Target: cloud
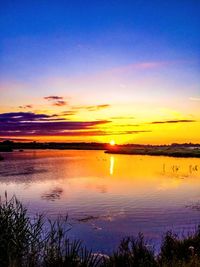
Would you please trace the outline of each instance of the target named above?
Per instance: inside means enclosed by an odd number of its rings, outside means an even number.
[[[200,97],[190,97],[189,99],[192,101],[200,101]]]
[[[170,124],[175,123],[186,123],[197,122],[194,120],[182,119],[184,120],[174,120],[160,121],[156,121],[148,123],[149,124],[169,124],[172,123]]]
[[[130,119],[135,119],[135,117],[131,116],[113,116],[115,117],[111,117],[111,119],[121,120]]]
[[[58,106],[63,106],[67,105],[67,102],[62,100],[59,100],[55,102],[51,105]]]
[[[72,108],[75,110],[84,110],[93,111],[97,111],[103,109],[109,108],[111,106],[108,104],[102,104],[98,105],[84,106],[76,106]]]
[[[20,123],[27,122],[31,122],[51,120],[52,121],[57,120],[57,116],[56,114],[52,115],[42,114],[36,114],[32,112],[11,112],[9,113],[4,113],[0,114],[0,123],[13,123],[13,124],[18,122]]]
[[[24,106],[19,106],[20,109],[30,109],[34,107],[31,105],[22,105]]]
[[[15,138],[9,138],[9,141],[19,142],[23,142],[32,141],[32,139],[23,138],[17,137]],[[8,140],[8,138],[2,137],[0,137],[0,141],[4,141]]]
[[[73,134],[74,131],[89,130],[93,130],[97,126],[103,124],[111,122],[107,120],[89,121],[69,121],[64,118],[58,118],[58,115],[37,114],[30,112],[13,112],[11,113],[4,113],[0,114],[0,136],[39,136],[37,135],[44,136],[65,136],[70,135],[70,131]]]
[[[126,73],[135,70],[148,70],[157,69],[170,65],[176,64],[179,62],[175,61],[143,61],[145,62],[141,62],[129,64],[113,68],[107,72],[109,72],[114,74],[121,73]]]
[[[61,100],[64,98],[60,96],[47,96],[43,98],[46,100],[50,101],[54,100],[52,101],[57,100]]]
[[[74,111],[71,110],[69,111],[64,111],[60,114],[63,116],[71,116],[76,114],[77,112],[73,110]]]
[[[65,130],[58,132],[49,131],[45,134],[37,133],[35,131],[34,135],[32,132],[29,134],[26,135],[32,136],[36,136],[40,135],[45,136],[109,136],[130,135],[144,133],[148,133],[152,131],[106,131],[87,129],[87,128],[79,130],[76,127],[75,129],[69,130]],[[16,134],[18,135],[17,131],[15,134],[14,132],[14,137]],[[1,131],[0,134],[1,136]]]
[[[67,103],[65,100],[64,102],[64,98],[60,96],[48,96],[44,97],[44,99],[51,102],[53,106],[63,106],[67,105]]]
[[[100,125],[107,124],[111,122],[107,120],[89,121],[68,121],[67,119],[60,117],[56,114],[52,115],[42,114],[38,114],[31,112],[13,112],[9,113],[4,113],[0,114],[0,137],[13,137],[38,136],[98,136],[121,135],[130,135],[134,134],[147,133],[152,131],[144,130],[133,131],[129,130],[122,131],[112,130],[100,130],[96,128]]]
[[[88,110],[91,111],[95,111],[103,109],[110,107],[110,105],[108,104],[104,104],[100,105],[96,105],[84,107]]]

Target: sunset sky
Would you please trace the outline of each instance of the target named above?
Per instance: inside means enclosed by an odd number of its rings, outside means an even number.
[[[200,0],[170,0],[166,1],[158,0],[127,0],[43,1],[24,1],[8,0],[1,3],[0,16],[0,140],[9,139],[48,141],[63,141],[108,142],[113,139],[117,143],[166,144],[177,142],[200,142],[200,15]]]

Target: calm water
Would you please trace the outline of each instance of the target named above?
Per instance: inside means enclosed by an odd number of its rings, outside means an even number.
[[[146,156],[116,155],[106,154],[102,151],[54,151],[30,151],[7,153],[1,153],[6,159],[0,163],[0,195],[3,196],[6,189],[10,197],[14,194],[27,205],[31,213],[45,212],[50,218],[54,218],[61,214],[68,214],[72,229],[69,233],[71,237],[83,239],[85,244],[95,250],[106,252],[112,251],[124,235],[135,235],[141,230],[147,238],[158,244],[164,231],[171,229],[178,232],[189,231],[200,222],[200,159],[190,159]]]

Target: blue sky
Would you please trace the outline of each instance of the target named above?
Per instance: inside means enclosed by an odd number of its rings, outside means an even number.
[[[44,102],[44,97],[55,95],[63,98],[68,105],[62,109],[69,110],[78,105],[112,105],[113,109],[104,113],[89,116],[91,120],[100,118],[104,120],[108,114],[113,117],[116,112],[118,117],[117,108],[129,116],[140,111],[137,120],[144,120],[144,114],[155,109],[153,120],[160,120],[158,109],[172,110],[183,119],[187,116],[199,117],[200,81],[200,64],[199,60],[200,50],[200,2],[196,0],[158,1],[159,0],[113,1],[22,1],[14,1],[8,0],[1,4],[0,17],[0,88],[1,96],[0,103],[2,112],[18,111],[19,106],[33,105],[35,113],[47,113],[58,112]],[[73,120],[83,120],[86,115],[83,111]],[[158,119],[154,115],[158,113]]]
[[[4,1],[1,10],[0,32],[1,42],[1,69],[2,75],[18,79],[25,79],[36,78],[43,74],[74,75],[88,73],[140,61],[186,60],[194,61],[194,68],[198,66],[198,57],[200,50],[200,39],[199,35],[200,21],[198,14],[200,13],[200,1],[118,1]]]

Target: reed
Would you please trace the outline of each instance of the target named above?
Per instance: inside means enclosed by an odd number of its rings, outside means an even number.
[[[59,219],[53,222],[47,219],[42,215],[38,215],[33,218],[29,216],[27,210],[14,195],[9,201],[5,192],[5,200],[0,202],[0,267],[124,267],[200,267],[200,227],[193,233],[181,239],[176,235],[171,232],[167,232],[164,236],[161,246],[159,255],[155,254],[153,247],[148,245],[143,236],[140,232],[137,238],[127,237],[122,240],[117,250],[108,256],[94,253],[83,246],[80,240],[70,240],[68,237],[68,231],[71,229],[67,219],[63,220]]]

